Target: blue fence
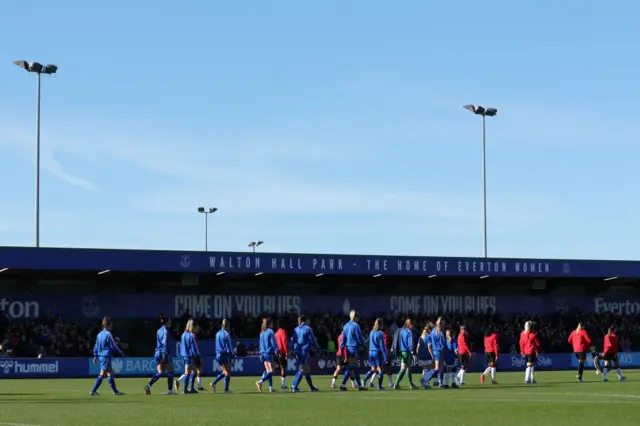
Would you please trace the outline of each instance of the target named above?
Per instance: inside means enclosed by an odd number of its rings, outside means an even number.
[[[99,366],[94,365],[92,359],[82,358],[64,358],[26,359],[2,358],[0,362],[0,378],[79,378],[95,376],[99,371]],[[113,358],[112,365],[115,374],[121,376],[145,376],[152,375],[157,368],[152,358]],[[538,357],[537,366],[538,370],[567,370],[577,368],[577,361],[572,354],[545,354]],[[239,376],[258,376],[262,374],[263,367],[257,356],[234,359],[233,372]],[[311,366],[313,374],[322,375],[331,374],[335,369],[336,363],[334,354],[323,354],[313,358]],[[521,356],[505,354],[500,356],[498,365],[499,371],[520,371],[525,367],[525,361]],[[621,368],[640,368],[640,352],[618,354]],[[203,363],[204,375],[210,376],[219,371],[219,365],[214,358],[206,357]],[[470,372],[482,371],[485,367],[484,355],[479,354],[472,359]],[[286,370],[290,373],[296,372],[296,362],[295,358],[289,358]],[[364,371],[369,368],[368,360],[363,358],[359,362],[360,369]],[[176,360],[174,364],[176,370],[182,370],[184,366],[182,360]],[[419,371],[424,365],[430,363],[421,361],[418,365],[414,366],[414,370]],[[592,360],[589,355],[587,362],[590,369]],[[398,368],[398,363],[395,359],[393,366]]]

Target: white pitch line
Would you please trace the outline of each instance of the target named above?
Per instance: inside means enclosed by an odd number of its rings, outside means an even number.
[[[640,401],[613,401],[593,400],[589,400],[585,401],[584,399],[577,400],[557,399],[542,399],[536,398],[529,400],[527,400],[512,398],[507,399],[503,398],[495,398],[494,401],[514,402],[518,403],[529,404],[548,403],[552,403],[573,404],[571,403],[584,404],[586,403],[591,404],[603,404],[609,405],[613,404],[636,405],[640,404]],[[477,401],[479,398],[456,398],[456,401],[460,400],[465,401]],[[488,401],[488,398],[483,399]]]
[[[16,423],[4,422],[0,422],[0,425],[5,426],[43,426],[41,425],[34,424]]]
[[[587,397],[591,396],[595,397],[612,398],[621,398],[640,399],[640,395],[635,395],[627,394],[629,395],[613,394],[609,394],[591,393],[585,392],[587,393],[579,393],[580,397]],[[549,392],[545,391],[542,391],[538,393],[532,392],[518,392],[517,395],[539,395],[544,396],[551,395],[576,396],[576,393]]]
[[[640,401],[632,401],[588,400],[586,402],[584,398],[572,400],[566,399],[548,399],[534,398],[530,399],[504,398],[498,395],[487,398],[455,397],[452,401],[476,401],[480,400],[485,401],[490,401],[513,402],[529,404],[548,403],[577,403],[582,404],[586,403],[593,404],[615,404],[636,405],[640,404]],[[387,397],[360,396],[354,397],[362,401],[373,401],[377,402],[381,400],[424,400],[437,401],[441,399],[434,395],[420,397],[422,398],[397,396]],[[335,399],[337,396],[332,395]],[[570,395],[575,396],[575,394],[571,394]]]

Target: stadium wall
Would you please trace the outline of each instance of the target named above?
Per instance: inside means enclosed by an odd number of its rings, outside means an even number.
[[[0,379],[76,378],[95,377],[99,372],[99,366],[93,364],[93,360],[89,358],[45,358],[41,359],[27,358],[1,358],[0,363]],[[113,358],[112,366],[116,375],[133,377],[150,376],[156,372],[156,365],[152,358],[126,358]],[[553,353],[541,355],[537,360],[537,370],[569,370],[577,368],[577,361],[573,354],[561,354]],[[260,376],[264,369],[257,356],[234,359],[232,372],[238,376]],[[314,358],[311,365],[313,374],[320,375],[332,374],[336,367],[335,354],[323,354]],[[504,354],[499,357],[499,371],[520,371],[525,368],[525,360],[519,355]],[[620,366],[624,369],[640,368],[640,352],[619,353]],[[207,376],[211,376],[219,371],[219,365],[214,358],[205,358],[203,364],[203,373]],[[473,358],[470,368],[470,372],[479,372],[484,370],[485,366],[484,356],[478,355]],[[296,362],[294,358],[289,358],[286,371],[293,373],[296,369]],[[366,371],[369,367],[368,360],[363,358],[358,362],[362,371]],[[182,360],[176,360],[174,366],[177,371],[183,371],[184,367]],[[415,372],[419,371],[431,362],[420,361],[419,365],[414,366]],[[591,366],[592,360],[589,354],[587,364]],[[394,366],[397,372],[398,364],[396,359]]]

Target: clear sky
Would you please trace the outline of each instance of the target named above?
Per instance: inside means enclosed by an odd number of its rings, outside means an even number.
[[[481,120],[461,107],[469,103],[499,108],[499,114],[487,122],[489,256],[637,259],[640,255],[640,179],[637,104],[640,94],[640,1],[496,1],[267,0],[150,1],[4,0],[0,22],[0,245],[33,245],[36,79],[11,63],[21,59],[59,65],[57,77],[43,77],[42,120],[41,246],[55,246],[198,250],[204,249],[204,217],[195,212],[198,206],[220,208],[209,220],[209,249],[245,251],[250,240],[265,240],[264,251],[480,256],[482,242]]]

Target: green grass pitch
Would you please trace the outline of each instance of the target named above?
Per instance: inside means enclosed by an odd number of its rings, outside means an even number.
[[[640,371],[626,371],[627,381],[621,384],[613,373],[609,383],[602,382],[602,377],[589,370],[585,375],[585,383],[575,383],[575,372],[537,372],[538,385],[522,385],[523,373],[499,373],[500,386],[480,385],[479,374],[467,374],[467,386],[458,390],[397,390],[360,392],[352,390],[343,393],[329,390],[329,377],[315,377],[315,383],[322,391],[313,394],[306,391],[306,382],[301,383],[302,393],[296,394],[279,391],[273,394],[258,393],[254,385],[256,378],[234,378],[231,383],[232,394],[204,392],[198,395],[166,395],[166,380],[162,379],[154,387],[154,395],[144,395],[143,389],[146,379],[118,378],[118,388],[127,395],[117,397],[112,395],[106,381],[101,388],[102,396],[89,397],[93,379],[0,380],[0,426],[76,426],[147,425],[284,425],[301,426],[324,425],[330,426],[426,424],[456,426],[500,426],[504,425],[583,426],[612,424],[629,425],[640,423]]]

